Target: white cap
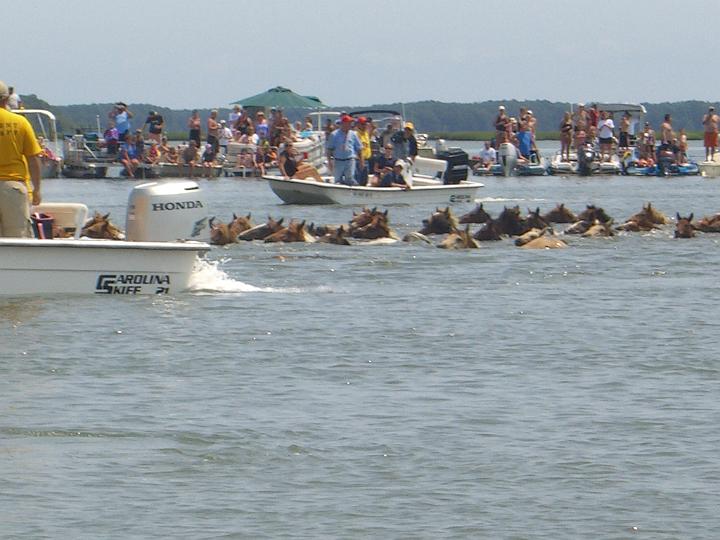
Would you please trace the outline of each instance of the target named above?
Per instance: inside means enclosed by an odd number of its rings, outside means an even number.
[[[0,80],[0,98],[4,98],[9,96],[9,90],[7,86],[4,82]]]
[[[505,107],[502,105],[501,105],[497,108],[500,110],[505,110]]]

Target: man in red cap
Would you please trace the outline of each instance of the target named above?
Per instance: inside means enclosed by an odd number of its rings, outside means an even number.
[[[333,171],[336,183],[348,185],[358,185],[355,176],[357,164],[362,169],[365,165],[362,153],[362,144],[356,132],[351,129],[353,118],[348,115],[343,115],[340,119],[340,128],[332,132],[328,140],[327,147],[327,156],[332,171]]]

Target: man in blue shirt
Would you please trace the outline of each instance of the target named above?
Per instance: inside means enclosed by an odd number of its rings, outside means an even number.
[[[330,134],[327,146],[327,155],[333,171],[336,183],[353,186],[358,185],[355,179],[356,162],[359,160],[360,168],[364,167],[364,160],[362,156],[362,145],[360,140],[355,131],[350,129],[353,118],[348,115],[342,115],[341,120],[340,128],[335,130]]]
[[[122,102],[117,102],[112,110],[108,115],[109,118],[115,122],[115,125],[118,131],[120,141],[124,141],[130,133],[131,125],[130,120],[133,116],[133,112],[129,111],[126,104]]]

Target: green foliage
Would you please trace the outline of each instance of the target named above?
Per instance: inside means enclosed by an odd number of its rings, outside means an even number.
[[[564,112],[570,110],[571,104],[541,100],[504,100],[473,103],[448,103],[437,101],[424,101],[404,104],[396,103],[357,107],[333,107],[334,110],[346,110],[374,108],[396,110],[404,114],[405,118],[414,122],[418,131],[450,139],[457,139],[461,136],[470,140],[486,140],[492,136],[494,120],[499,105],[505,105],[509,116],[517,116],[521,106],[531,109],[538,120],[538,138],[548,139],[558,139],[557,130]],[[34,95],[22,96],[26,108],[37,107],[51,110],[58,118],[59,132],[70,133],[79,128],[96,130],[99,121],[101,130],[106,127],[112,103],[81,105],[55,106],[48,104]],[[685,101],[672,103],[645,104],[648,111],[646,119],[657,130],[666,112],[672,115],[674,129],[685,128],[693,138],[698,138],[697,131],[702,129],[701,120],[710,103],[701,101]],[[184,137],[187,131],[187,121],[191,110],[175,110],[155,105],[141,103],[128,105],[133,114],[132,124],[134,128],[142,127],[149,110],[156,110],[164,117],[167,131]],[[306,112],[302,110],[286,111],[291,120],[300,119]],[[230,108],[220,108],[218,117],[227,118]],[[210,109],[198,109],[203,121],[209,116]]]

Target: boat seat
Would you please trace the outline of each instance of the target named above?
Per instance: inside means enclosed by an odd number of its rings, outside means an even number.
[[[46,214],[53,217],[55,225],[72,234],[74,239],[79,239],[81,231],[87,220],[88,213],[88,209],[86,205],[78,203],[44,203],[32,207],[31,212],[33,213],[37,212]]]

